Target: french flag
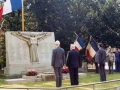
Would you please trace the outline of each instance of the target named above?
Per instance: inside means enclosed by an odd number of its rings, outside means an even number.
[[[93,38],[92,37],[91,35],[90,40],[86,48],[86,55],[89,61],[90,60],[95,56],[95,55],[98,50],[98,48],[97,44]]]
[[[76,50],[80,50],[85,47],[85,45],[82,40],[78,37],[74,43],[75,47]]]
[[[4,3],[3,7],[1,7],[0,12],[0,21],[2,19],[2,15],[5,15],[12,12],[17,10],[21,8],[22,8],[22,0],[6,0]]]

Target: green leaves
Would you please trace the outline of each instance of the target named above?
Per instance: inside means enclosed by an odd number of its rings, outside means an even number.
[[[33,31],[42,32],[40,31],[49,32],[54,32],[55,34],[55,39],[61,41],[61,45],[66,51],[69,50],[69,47],[71,43],[74,43],[75,38],[76,40],[76,35],[73,33],[76,32],[86,45],[86,47],[89,40],[89,36],[92,35],[97,42],[102,42],[105,46],[109,45],[113,47],[120,47],[120,39],[119,35],[120,31],[120,18],[119,20],[120,14],[120,9],[117,3],[113,0],[96,0],[98,1],[90,0],[25,0],[24,2],[24,6],[25,26],[25,31]],[[17,10],[19,11],[16,11],[4,16],[3,18],[5,21],[3,25],[3,31],[21,31],[21,10]],[[0,48],[4,46],[5,48],[5,44],[0,45],[1,45]],[[5,50],[1,51],[4,52],[4,51]]]
[[[0,67],[0,69],[4,67],[3,66],[4,64],[5,66],[6,58],[5,45],[5,38],[3,34],[1,35],[0,36],[0,66],[1,66],[3,67]]]

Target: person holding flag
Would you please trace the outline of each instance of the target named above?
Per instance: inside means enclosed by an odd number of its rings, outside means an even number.
[[[98,73],[99,69],[98,71],[98,57],[97,50],[98,52],[98,47],[96,42],[92,36],[90,36],[90,40],[86,48],[86,51],[85,55],[86,55],[88,60],[92,60],[94,57],[95,65],[95,73]]]
[[[98,57],[98,64],[100,76],[100,81],[103,82],[101,81],[106,81],[106,77],[105,68],[106,54],[106,52],[103,48],[103,44],[102,43],[98,43],[98,46],[99,50],[97,51]]]
[[[91,60],[94,56],[96,60],[97,58],[96,62],[97,61],[96,67],[97,65],[99,70],[100,76],[100,81],[106,81],[106,77],[105,68],[105,64],[106,56],[106,52],[103,48],[103,44],[101,43],[96,44],[98,43],[96,43],[92,36],[90,36],[90,40],[87,47],[86,48],[86,55],[89,61],[90,60]]]
[[[77,36],[75,41],[73,45],[72,43],[70,46],[70,51],[68,51],[67,56],[66,62],[66,66],[69,70],[70,79],[71,83],[71,85],[78,85],[79,83],[78,79],[79,81],[78,73],[78,69],[80,66],[80,55],[79,50],[80,50],[85,47],[85,45],[81,39],[80,39],[76,33],[75,32],[76,36]]]

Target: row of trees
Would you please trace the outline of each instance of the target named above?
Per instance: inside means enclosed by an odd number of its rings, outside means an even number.
[[[25,17],[25,31],[31,31],[42,32],[40,31],[49,32],[54,32],[55,34],[55,39],[57,39],[61,41],[61,45],[66,51],[69,50],[69,45],[74,42],[74,41],[76,37],[74,33],[75,31],[83,41],[87,46],[87,44],[89,40],[89,36],[92,35],[97,42],[102,42],[105,46],[106,48],[109,44],[110,45],[113,47],[120,47],[120,41],[119,43],[120,37],[119,38],[120,31],[119,26],[120,28],[120,18],[119,20],[120,14],[120,10],[119,3],[115,3],[117,2],[114,0],[26,0],[24,1]],[[10,14],[4,16],[3,19],[5,20],[3,26],[3,31],[21,31],[21,10],[18,10],[18,11],[10,13]],[[0,44],[0,46],[5,46],[2,44]],[[0,57],[2,56],[1,54]]]

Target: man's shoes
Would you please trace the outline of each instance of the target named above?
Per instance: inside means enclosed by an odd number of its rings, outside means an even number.
[[[100,82],[103,82],[107,80],[105,80],[100,80]]]
[[[97,73],[99,72],[94,72]]]

